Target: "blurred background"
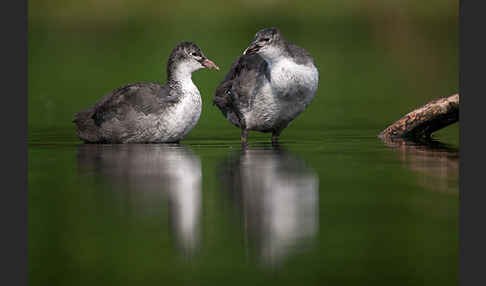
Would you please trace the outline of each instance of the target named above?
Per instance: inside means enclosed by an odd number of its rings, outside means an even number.
[[[103,96],[119,86],[136,81],[166,81],[165,67],[170,50],[180,41],[187,40],[196,42],[208,56],[222,68],[219,72],[203,70],[195,73],[193,78],[203,97],[203,112],[199,123],[186,138],[193,139],[218,139],[222,131],[229,138],[238,136],[239,131],[227,122],[212,103],[213,92],[228,70],[233,60],[245,49],[259,29],[272,26],[280,27],[287,39],[307,49],[313,56],[320,73],[319,89],[314,101],[307,111],[296,120],[283,132],[282,139],[298,136],[298,130],[361,128],[377,134],[388,125],[406,113],[433,98],[450,95],[458,91],[458,1],[448,0],[392,0],[291,1],[259,0],[230,1],[226,0],[202,1],[107,0],[103,1],[33,0],[29,2],[28,76],[29,90],[29,140],[38,140],[38,133],[63,132],[65,138],[76,140],[72,119],[74,113],[92,105]],[[458,131],[456,126],[442,132],[449,142],[458,142]],[[249,136],[261,136],[252,132]]]
[[[458,0],[313,0],[299,1],[251,0],[178,1],[128,0],[30,0],[29,4],[28,41],[28,91],[29,285],[326,285],[458,285],[458,123],[433,134],[440,142],[431,147],[382,142],[376,137],[383,129],[406,113],[436,97],[448,96],[458,91]],[[77,139],[72,121],[74,113],[90,106],[117,87],[137,81],[165,81],[167,57],[174,46],[183,40],[196,42],[208,57],[219,65],[220,71],[200,70],[192,76],[202,95],[203,111],[199,123],[177,147],[162,144],[86,145]],[[248,151],[240,150],[240,131],[226,121],[212,102],[213,93],[236,57],[242,53],[258,30],[272,26],[279,27],[287,39],[307,49],[313,56],[320,73],[319,87],[314,102],[281,134],[282,150],[269,147],[269,135],[250,131]]]

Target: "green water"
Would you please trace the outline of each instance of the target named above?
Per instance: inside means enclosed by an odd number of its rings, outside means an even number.
[[[138,283],[173,285],[267,285],[271,283],[293,285],[300,283],[321,285],[325,283],[397,285],[457,285],[458,235],[458,158],[454,150],[426,150],[388,147],[367,132],[322,132],[326,140],[289,142],[277,150],[265,143],[253,143],[247,151],[240,150],[238,142],[223,144],[202,140],[186,140],[182,146],[145,144],[133,145],[32,144],[29,149],[29,276],[33,285],[133,285]]]
[[[386,144],[375,137],[381,130],[410,110],[434,98],[456,93],[458,86],[457,2],[433,0],[435,9],[424,8],[421,1],[396,1],[392,4],[374,7],[354,1],[314,1],[306,7],[283,1],[280,6],[267,1],[232,3],[216,0],[209,6],[197,1],[167,5],[162,2],[146,1],[134,8],[123,1],[104,6],[100,3],[29,1],[29,40],[28,93],[29,279],[31,285],[354,285],[458,285],[458,123],[433,134],[443,145],[432,147]],[[181,40],[193,40],[221,68],[220,72],[203,70],[194,73],[193,78],[203,97],[203,113],[198,124],[179,145],[84,145],[77,139],[71,122],[74,113],[91,105],[116,87],[135,81],[165,81],[165,63],[172,47]],[[212,104],[212,94],[235,58],[244,51],[257,29],[277,25],[288,39],[306,48],[313,56],[320,73],[319,87],[315,100],[281,135],[281,148],[271,148],[269,134],[250,132],[248,151],[240,150],[238,129],[229,124]]]

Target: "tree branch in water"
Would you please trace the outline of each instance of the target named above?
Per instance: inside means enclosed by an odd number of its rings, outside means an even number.
[[[458,121],[459,119],[459,94],[455,94],[448,97],[435,99],[429,102],[423,106],[412,111],[404,116],[381,132],[378,136],[383,139],[390,138],[417,139],[428,139],[432,133]]]

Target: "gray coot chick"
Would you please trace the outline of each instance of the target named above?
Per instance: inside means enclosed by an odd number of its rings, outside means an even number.
[[[195,126],[199,119],[202,108],[202,102],[199,90],[192,81],[192,72],[202,68],[219,69],[213,62],[203,55],[202,50],[195,44],[191,42],[180,42],[172,51],[169,57],[167,67],[167,83],[163,85],[158,83],[144,82],[132,83],[116,89],[97,102],[93,107],[75,114],[75,118],[73,121],[76,125],[78,137],[86,143],[165,143],[178,142]]]
[[[226,76],[216,90],[213,101],[230,123],[242,129],[241,140],[243,145],[247,144],[248,130],[254,130],[264,132],[272,132],[272,143],[277,143],[279,134],[311,103],[317,90],[319,77],[318,71],[311,56],[305,49],[287,41],[277,28],[267,28],[257,32],[253,41],[244,52],[244,53],[235,60]]]

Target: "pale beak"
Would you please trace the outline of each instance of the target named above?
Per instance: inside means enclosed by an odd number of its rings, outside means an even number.
[[[220,70],[219,69],[219,67],[212,61],[207,58],[206,58],[202,61],[202,65],[207,68],[210,69]]]
[[[257,53],[260,50],[261,46],[259,46],[256,42],[252,42],[243,53],[243,55],[248,55]]]

